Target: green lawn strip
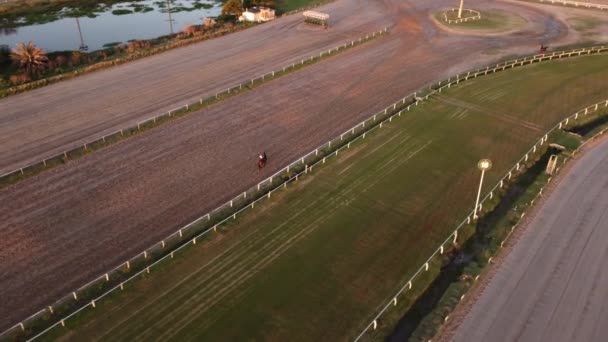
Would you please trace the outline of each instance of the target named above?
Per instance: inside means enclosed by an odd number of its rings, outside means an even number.
[[[377,31],[374,35],[370,34],[359,39],[353,40],[353,44],[346,44],[333,48],[331,53],[326,52],[321,55],[316,55],[284,67],[275,72],[270,72],[264,75],[222,91],[214,96],[202,99],[198,102],[177,109],[143,121],[139,124],[108,135],[92,142],[69,150],[64,154],[55,155],[46,160],[34,163],[5,175],[0,178],[0,189],[42,172],[63,164],[110,145],[129,137],[161,125],[166,122],[203,109],[226,99],[258,87],[280,77],[297,71],[303,68],[340,53],[386,34],[382,31]]]
[[[209,243],[191,248],[181,262],[170,263],[162,272],[153,270],[146,280],[129,285],[127,300],[99,301],[91,319],[67,323],[68,336],[76,338],[104,337],[115,340],[148,339],[152,337],[165,339],[237,340],[252,339],[287,340],[342,340],[355,338],[394,293],[420,266],[471,209],[478,175],[474,165],[482,156],[494,159],[494,168],[487,175],[487,189],[498,181],[506,172],[545,131],[565,116],[599,99],[600,93],[595,91],[608,77],[608,60],[603,56],[590,56],[534,65],[470,81],[454,87],[388,124],[351,146],[350,150],[312,172],[315,177],[304,177],[233,224]],[[570,97],[570,88],[559,86],[566,81],[583,87]],[[407,295],[390,315],[403,315]],[[541,127],[539,131],[521,123],[530,120]],[[445,98],[465,101],[464,105],[449,104]],[[518,84],[506,91],[507,79]],[[467,104],[484,106],[480,113]],[[379,322],[381,326],[396,319],[387,318]]]
[[[608,115],[596,115],[590,115],[587,117],[581,118],[577,121],[575,126],[567,128],[567,131],[574,134],[569,135],[570,139],[575,134],[581,136],[586,139],[590,138],[605,130],[608,124]]]
[[[438,12],[434,14],[435,19],[440,23],[445,26],[458,29],[473,30],[499,32],[514,29],[522,26],[527,22],[522,17],[502,11],[492,10],[480,10],[481,15],[481,19],[469,19],[468,21],[455,23],[445,23],[444,11]],[[457,11],[447,11],[449,21],[450,20],[457,20]],[[475,15],[464,10],[462,18],[472,17]]]
[[[321,5],[334,1],[335,0],[277,0],[277,8],[281,13],[285,13],[299,10],[309,8],[315,7]]]

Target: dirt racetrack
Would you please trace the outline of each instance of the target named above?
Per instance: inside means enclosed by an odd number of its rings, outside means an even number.
[[[293,15],[224,37],[170,51],[105,70],[6,98],[0,100],[0,174],[16,169],[128,126],[133,125],[142,120],[198,100],[287,65],[382,28],[390,24],[389,19],[385,17],[381,6],[374,1],[356,0],[345,6],[338,3],[327,5],[326,10],[332,14],[332,28],[324,30],[305,25],[300,14]]]
[[[468,314],[457,328],[450,326],[440,340],[476,342],[481,341],[605,341],[608,334],[608,327],[605,323],[608,316],[608,274],[606,268],[608,245],[608,139],[604,138],[575,161],[560,177],[555,189],[543,201],[511,251],[497,267],[496,272],[483,288],[475,291],[480,292]]]
[[[476,2],[478,7],[490,6],[516,11],[530,21],[524,31],[501,37],[453,35],[438,30],[431,22],[428,10],[452,3],[448,1],[400,1],[387,0],[373,4],[372,21],[365,27],[395,25],[390,35],[359,47],[267,84],[261,87],[170,123],[4,189],[0,190],[0,265],[0,331],[141,251],[199,215],[203,214],[274,171],[390,103],[429,82],[509,54],[536,51],[539,39],[554,41],[568,39],[567,27],[533,6],[498,2]],[[151,66],[136,83],[152,82],[157,86],[141,94],[133,93],[129,99],[109,100],[126,90],[108,85],[82,93],[71,84],[123,69],[117,68],[40,89],[43,94],[50,94],[58,87],[65,87],[67,97],[55,102],[46,95],[32,101],[56,111],[74,111],[65,118],[65,125],[56,131],[50,126],[53,121],[41,120],[40,127],[48,127],[47,138],[34,138],[13,156],[38,150],[34,144],[67,136],[69,141],[75,141],[66,126],[88,127],[89,134],[126,121],[119,114],[106,112],[86,120],[70,121],[80,108],[68,99],[84,96],[101,97],[127,112],[139,98],[165,104],[183,92],[198,95],[197,78],[185,71],[172,81],[158,76],[151,81],[145,79],[163,71]],[[330,6],[337,12],[347,7],[364,8],[368,1],[342,0]],[[256,154],[262,150],[268,151],[270,163],[263,173],[255,168]],[[279,37],[301,29],[297,24],[285,27],[278,21],[283,33],[275,33]],[[2,136],[3,160],[10,157],[3,147],[12,140]],[[19,128],[20,115],[28,116],[27,112],[10,114]],[[172,87],[180,87],[180,91],[161,98],[159,91],[172,92]],[[238,44],[244,33],[223,38],[236,40],[228,45]],[[30,92],[1,101],[14,101],[36,93]],[[102,102],[84,112],[97,113]],[[242,68],[250,64],[249,55],[244,55]],[[144,59],[124,68],[135,68],[136,63],[151,63]],[[129,115],[128,121],[145,112]],[[283,53],[280,43],[274,53]],[[2,129],[10,124],[11,120],[3,122]],[[18,129],[22,136],[29,129]],[[170,86],[160,86],[166,80]],[[104,115],[116,117],[108,120]]]

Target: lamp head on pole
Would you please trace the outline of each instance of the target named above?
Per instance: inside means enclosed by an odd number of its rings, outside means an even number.
[[[492,168],[492,163],[490,159],[481,159],[478,163],[478,168],[483,171],[487,171]]]

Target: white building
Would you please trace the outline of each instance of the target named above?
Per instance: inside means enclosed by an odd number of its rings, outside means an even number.
[[[246,9],[239,18],[239,21],[260,22],[264,22],[272,20],[276,18],[274,9],[263,7],[257,8],[259,7],[252,7],[254,8]]]

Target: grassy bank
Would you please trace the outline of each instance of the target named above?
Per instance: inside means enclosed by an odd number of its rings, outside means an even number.
[[[562,146],[564,150],[551,148],[527,165],[527,169],[516,181],[500,194],[501,200],[496,206],[482,217],[475,226],[475,233],[459,251],[459,255],[464,255],[460,262],[453,259],[444,269],[430,287],[439,290],[434,293],[428,292],[417,301],[416,305],[425,309],[415,313],[416,323],[415,330],[408,330],[406,337],[413,341],[427,341],[433,339],[438,334],[446,319],[457,306],[479,275],[483,276],[484,267],[490,258],[496,255],[508,237],[531,207],[551,178],[545,171],[550,156],[554,154],[558,156],[560,169],[563,161],[568,160],[584,141],[590,139],[608,126],[608,110],[604,108],[599,111],[578,120],[564,130],[559,130],[550,135],[549,142]],[[583,132],[581,137],[568,132]]]
[[[451,88],[352,145],[350,149],[279,194],[266,201],[253,212],[222,228],[210,241],[196,245],[163,266],[162,271],[154,271],[122,292],[116,292],[54,332],[73,339],[104,338],[115,340],[150,339],[249,340],[352,340],[377,312],[378,305],[382,304],[410,277],[471,209],[479,176],[475,166],[480,157],[489,157],[495,161],[486,184],[493,185],[546,130],[578,108],[605,97],[603,90],[608,84],[608,58],[598,55],[531,65],[468,81]],[[412,291],[400,298],[392,318],[383,319],[376,333],[365,338],[382,338],[412,302],[411,292],[422,293],[441,264],[437,262],[413,284]]]

